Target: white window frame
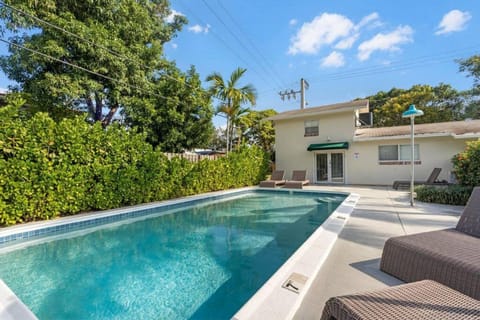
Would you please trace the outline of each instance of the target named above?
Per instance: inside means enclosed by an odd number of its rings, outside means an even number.
[[[318,136],[319,134],[319,121],[317,120],[305,120],[304,123],[304,136],[307,137]],[[308,132],[307,134],[307,129],[311,129],[312,128],[316,128],[316,132]],[[314,129],[313,131],[315,131]]]
[[[396,163],[401,162],[398,164],[405,164],[410,163],[411,159],[410,151],[411,149],[411,145],[409,144],[391,144],[389,145],[379,145],[378,148],[378,162],[381,163]],[[380,159],[381,151],[380,153],[380,148],[383,147],[391,147],[396,145],[397,149],[397,159],[392,159],[384,160]],[[414,148],[415,148],[414,153],[415,155],[414,162],[421,161],[420,156],[420,145],[415,143]],[[402,148],[408,150],[408,159],[404,157],[402,152]]]

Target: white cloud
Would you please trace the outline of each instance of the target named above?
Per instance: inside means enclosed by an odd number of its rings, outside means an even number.
[[[334,48],[337,49],[343,50],[348,49],[350,49],[358,38],[359,36],[359,34],[357,33],[347,38],[345,38],[341,40],[336,44]]]
[[[345,60],[343,54],[336,51],[333,51],[332,53],[323,59],[322,60],[321,66],[324,67],[341,67],[341,66],[345,65]]]
[[[374,12],[362,18],[360,22],[354,26],[351,32],[351,35],[345,38],[340,40],[334,47],[336,49],[343,50],[350,49],[360,36],[360,30],[365,27],[374,28],[383,24],[380,22],[378,13]]]
[[[172,9],[170,14],[165,18],[165,22],[169,23],[173,23],[174,21],[174,17],[178,15],[179,16],[184,16],[184,14],[180,12],[173,9]]]
[[[373,52],[378,51],[396,51],[400,50],[399,45],[407,43],[413,42],[413,29],[409,26],[399,26],[397,29],[389,33],[379,33],[369,40],[365,41],[359,45],[358,50],[358,59],[362,61],[367,60]]]
[[[310,22],[304,23],[295,36],[291,39],[291,43],[287,54],[296,55],[297,53],[316,54],[323,46],[331,44],[339,39],[349,36],[354,25],[347,17],[337,14],[324,13],[321,15],[316,17]]]
[[[174,49],[177,49],[178,48],[178,44],[174,43],[171,43],[171,47]]]
[[[188,30],[192,32],[197,34],[199,33],[203,33],[207,34],[209,31],[211,26],[208,23],[206,26],[202,26],[198,24],[197,24],[188,28]]]
[[[464,12],[457,10],[452,10],[444,15],[441,21],[438,26],[438,30],[434,33],[438,35],[461,31],[461,30],[465,29],[467,23],[472,17],[470,13],[466,11]]]
[[[298,23],[297,19],[292,19],[289,21],[289,25],[292,26],[296,25]]]

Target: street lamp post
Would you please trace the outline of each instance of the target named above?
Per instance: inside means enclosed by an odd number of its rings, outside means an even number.
[[[410,118],[411,136],[411,173],[410,196],[410,202],[411,206],[414,206],[414,163],[415,159],[414,140],[414,118],[417,116],[421,116],[424,114],[423,111],[419,110],[415,108],[414,104],[410,105],[408,110],[402,113],[402,118]]]

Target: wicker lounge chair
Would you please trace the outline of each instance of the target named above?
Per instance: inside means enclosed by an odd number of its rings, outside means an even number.
[[[371,292],[335,297],[328,300],[324,308],[321,320],[381,320],[385,319],[394,320],[414,319],[429,320],[437,320],[460,319],[467,320],[480,319],[480,301],[476,300],[454,290],[431,280],[423,280],[425,281],[416,282]]]
[[[440,168],[434,168],[428,179],[424,181],[414,181],[415,186],[416,185],[434,185],[434,184],[438,185],[442,185],[449,184],[445,182],[441,182],[437,181],[439,175],[442,169]],[[397,190],[398,188],[402,187],[406,187],[410,186],[411,182],[410,180],[398,180],[393,182],[393,189]]]
[[[261,187],[269,187],[273,188],[277,186],[277,185],[281,185],[285,183],[284,174],[284,170],[275,170],[272,174],[270,179],[268,180],[261,181],[259,185]]]
[[[306,177],[306,170],[294,170],[292,173],[292,179],[287,181],[284,186],[284,188],[293,188],[302,189],[304,185],[308,185],[309,181]]]
[[[469,296],[480,300],[480,187],[476,187],[473,191],[456,227],[457,228],[390,238],[385,242],[380,265],[381,270],[406,282],[430,279],[446,285]]]

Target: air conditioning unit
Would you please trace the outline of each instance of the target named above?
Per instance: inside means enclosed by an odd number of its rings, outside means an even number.
[[[358,127],[369,127],[373,126],[373,113],[371,112],[367,112],[369,113],[360,113],[357,118],[356,125]]]

